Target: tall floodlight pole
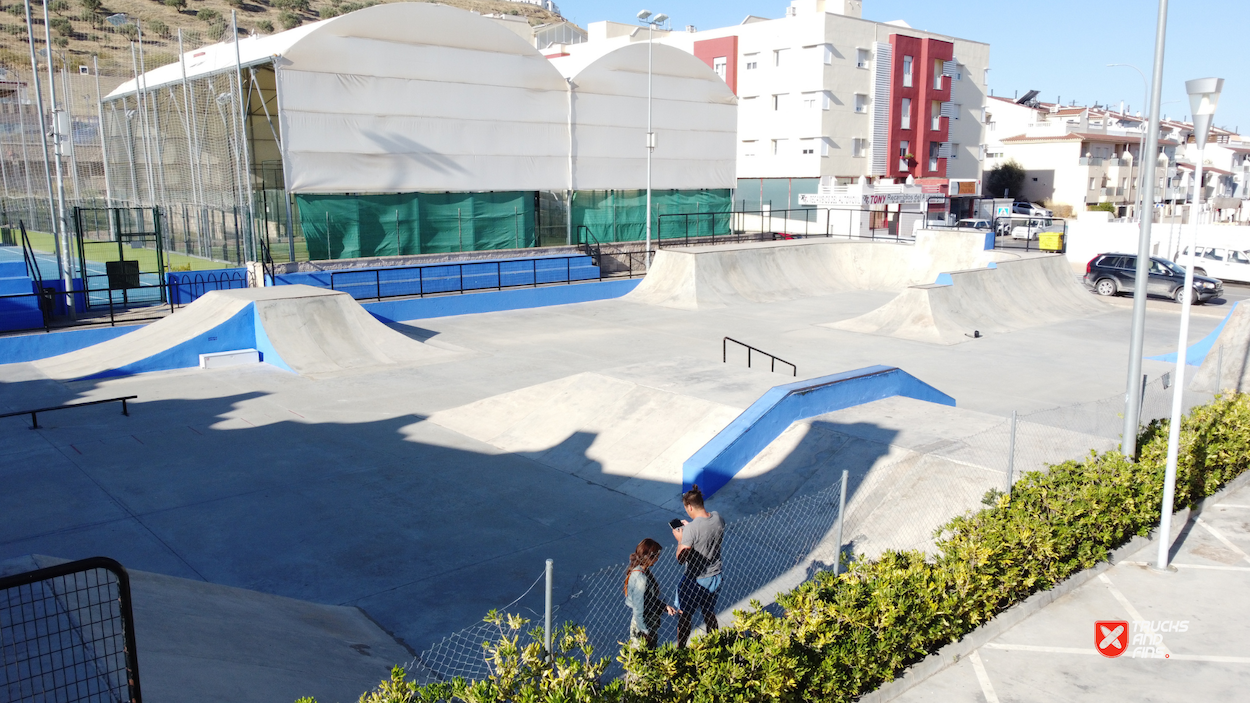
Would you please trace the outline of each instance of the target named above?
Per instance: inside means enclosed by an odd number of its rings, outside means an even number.
[[[1139,219],[1140,232],[1135,276],[1127,385],[1121,451],[1126,457],[1136,457],[1136,443],[1140,419],[1142,383],[1141,376],[1148,275],[1154,200],[1155,178],[1145,178],[1142,197],[1143,203],[1150,208],[1151,216]],[[1168,0],[1159,0],[1148,124],[1143,160],[1148,152],[1152,165],[1158,150],[1160,119],[1160,109],[1167,17]]]
[[[652,123],[652,87],[653,65],[653,47],[654,29],[656,24],[661,24],[669,18],[663,12],[651,19],[652,13],[645,9],[638,13],[637,17],[647,23],[649,31],[648,38],[647,123],[646,205],[645,247],[644,258],[644,269],[649,271],[650,259],[650,249],[652,238],[652,156],[656,145],[656,141]]]
[[[1192,300],[1196,242],[1199,216],[1202,207],[1204,150],[1223,85],[1223,78],[1204,78],[1186,81],[1186,89],[1191,102],[1196,152],[1194,159],[1195,173],[1195,194],[1187,240],[1185,275],[1172,406],[1169,430],[1167,459],[1162,501],[1156,569],[1167,569],[1169,561],[1170,534],[1183,407],[1184,374],[1187,360],[1188,330]]]
[[[1141,213],[1144,203],[1142,199],[1142,187],[1145,177],[1145,166],[1144,153],[1145,131],[1144,128],[1139,138],[1139,151],[1136,163],[1138,167],[1138,181],[1136,191],[1137,198],[1136,209],[1137,220],[1141,222]],[[1138,68],[1132,64],[1112,63],[1107,67],[1128,67],[1139,73],[1143,83],[1143,104],[1148,101],[1149,91],[1144,73]],[[1151,214],[1153,219],[1153,211],[1151,207]]]
[[[56,230],[56,210],[51,173],[48,161],[48,126],[43,108],[41,84],[34,44],[33,24],[31,11],[30,0],[26,0],[25,8],[28,30],[28,39],[32,69],[32,81],[34,85],[39,131],[43,153],[44,172],[49,208],[49,217],[52,225],[54,246],[57,250],[57,266],[61,268],[60,246]],[[51,56],[49,51],[49,61]]]
[[[71,121],[69,113],[58,110],[55,82],[55,69],[52,55],[48,3],[44,2],[45,41],[47,49],[50,107],[52,114],[52,127],[51,132],[55,166],[55,180],[57,201],[56,224],[54,231],[59,247],[59,266],[63,285],[66,292],[66,308],[71,318],[75,317],[73,289],[73,273],[70,261],[69,237],[65,209],[65,197],[62,161],[63,157],[63,137],[72,129],[67,129]]]

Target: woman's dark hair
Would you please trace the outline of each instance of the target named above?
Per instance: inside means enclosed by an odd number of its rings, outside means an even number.
[[[693,484],[692,489],[682,494],[682,501],[684,505],[694,506],[700,508],[704,507],[704,498],[702,493],[697,484]]]
[[[630,572],[641,567],[645,572],[657,561],[662,550],[662,545],[650,538],[644,538],[630,556],[629,566],[625,576],[623,591],[628,596],[628,584]]]

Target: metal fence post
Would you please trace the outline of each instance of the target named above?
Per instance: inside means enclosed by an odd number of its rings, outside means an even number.
[[[553,559],[546,559],[545,582],[545,606],[544,639],[546,649],[549,659],[554,663],[554,656],[552,653],[552,601],[553,579]]]
[[[1015,448],[1017,429],[1018,412],[1013,410],[1010,430],[1007,463],[1006,482],[1006,493],[1010,495],[1013,487],[1014,461]]]
[[[840,574],[842,556],[843,534],[848,478],[848,472],[845,468],[842,472],[842,479],[840,491],[839,508],[836,530],[836,550],[834,571],[835,575]]]

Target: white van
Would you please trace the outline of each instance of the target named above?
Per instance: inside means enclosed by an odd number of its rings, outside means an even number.
[[[1196,246],[1195,274],[1213,277],[1225,281],[1250,282],[1250,251],[1235,248]],[[1184,264],[1188,253],[1188,246],[1182,248],[1176,257],[1176,262]]]

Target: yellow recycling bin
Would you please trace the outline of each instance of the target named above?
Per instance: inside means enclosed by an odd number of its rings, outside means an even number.
[[[1038,234],[1039,242],[1039,249],[1044,251],[1061,252],[1064,248],[1064,234],[1060,232],[1043,232]]]

